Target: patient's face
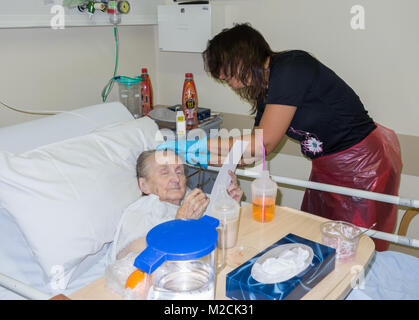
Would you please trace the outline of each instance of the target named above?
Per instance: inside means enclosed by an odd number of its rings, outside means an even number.
[[[147,160],[151,161],[147,178],[140,178],[139,181],[140,188],[144,193],[158,195],[161,201],[166,201],[178,205],[183,198],[186,192],[186,179],[184,171],[184,167],[182,161],[177,157],[176,161],[165,161],[167,162],[158,161],[153,156]]]

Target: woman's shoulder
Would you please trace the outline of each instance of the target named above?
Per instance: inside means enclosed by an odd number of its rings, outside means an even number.
[[[271,67],[275,68],[276,67],[284,67],[282,66],[297,67],[303,65],[317,65],[318,61],[312,54],[306,51],[300,50],[286,50],[288,51],[277,52],[272,58]]]
[[[301,50],[291,50],[278,53],[272,57],[270,68],[270,81],[282,81],[279,79],[283,79],[287,81],[291,78],[296,79],[307,78],[310,82],[317,72],[319,68],[319,61],[309,53],[305,51]]]

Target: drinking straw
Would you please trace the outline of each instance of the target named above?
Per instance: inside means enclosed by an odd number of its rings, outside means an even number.
[[[263,155],[263,170],[266,170],[265,157],[265,152],[266,154],[265,149],[263,142],[263,139],[261,135],[260,137],[261,145],[262,145]]]

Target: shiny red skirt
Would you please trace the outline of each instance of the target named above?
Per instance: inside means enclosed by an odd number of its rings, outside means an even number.
[[[397,195],[399,186],[402,163],[398,138],[394,131],[377,124],[377,128],[368,135],[364,140],[352,147],[338,153],[313,159],[310,180],[311,181],[393,195]],[[308,189],[306,189],[301,207],[302,211],[312,213],[329,219],[346,221],[361,227],[368,227],[377,222],[375,229],[380,231],[393,233],[397,218],[397,205],[377,201]],[[388,249],[388,241],[373,239],[378,252]]]

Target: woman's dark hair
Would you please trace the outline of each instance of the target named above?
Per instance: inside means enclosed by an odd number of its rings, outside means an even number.
[[[249,102],[252,106],[251,111],[253,115],[257,110],[257,100],[260,98],[264,99],[266,93],[268,81],[268,76],[265,70],[265,64],[268,57],[271,57],[277,53],[272,51],[269,45],[262,35],[256,30],[251,27],[248,23],[234,25],[231,29],[224,29],[218,34],[208,41],[207,48],[203,53],[203,57],[205,69],[212,77],[218,81],[222,81],[219,78],[221,72],[229,77],[234,76],[244,84],[248,84],[250,79],[251,83],[242,89],[235,90],[243,99]]]

